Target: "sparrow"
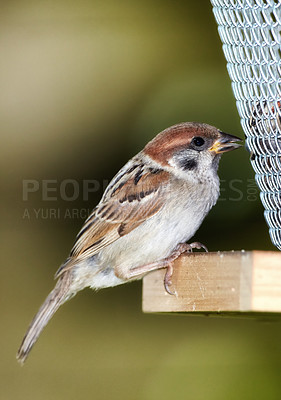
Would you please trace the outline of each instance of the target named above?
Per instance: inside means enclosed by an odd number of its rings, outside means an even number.
[[[221,154],[240,147],[239,138],[225,133],[210,125],[194,122],[185,122],[170,127],[161,132],[152,140],[119,171],[108,185],[99,203],[88,217],[78,235],[69,256],[56,273],[57,282],[29,326],[17,354],[19,362],[24,362],[43,329],[60,306],[81,290],[87,287],[98,289],[119,285],[129,281],[140,279],[149,272],[161,268],[167,269],[164,281],[166,291],[170,294],[175,294],[170,289],[173,270],[172,262],[182,253],[202,248],[208,250],[200,242],[186,243],[195,233],[210,210],[215,204],[219,196],[219,180],[217,172]]]

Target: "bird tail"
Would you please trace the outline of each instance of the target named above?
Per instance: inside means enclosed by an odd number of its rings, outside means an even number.
[[[70,271],[67,273],[63,274],[57,283],[54,289],[49,294],[30,324],[17,353],[17,360],[22,364],[24,363],[30,352],[37,340],[42,331],[47,324],[51,318],[61,305],[71,297],[75,294],[70,292],[70,286],[71,282],[70,275]]]

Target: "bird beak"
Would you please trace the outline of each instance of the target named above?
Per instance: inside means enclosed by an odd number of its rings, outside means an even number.
[[[230,151],[238,148],[242,146],[241,144],[235,142],[240,141],[241,141],[241,139],[235,136],[219,131],[220,135],[220,137],[215,141],[210,149],[210,151],[214,152],[218,154]]]

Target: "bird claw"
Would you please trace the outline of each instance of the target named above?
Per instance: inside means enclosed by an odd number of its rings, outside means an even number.
[[[167,259],[167,263],[166,272],[164,278],[164,287],[166,291],[169,295],[173,295],[177,296],[177,292],[175,291],[171,291],[169,287],[173,284],[172,283],[171,279],[173,274],[173,267],[172,262],[182,254],[186,252],[192,253],[193,249],[197,249],[199,250],[203,248],[205,252],[209,252],[206,246],[199,242],[194,242],[189,244],[187,243],[180,243],[176,248],[169,258]]]
[[[177,296],[177,292],[175,291],[171,291],[169,287],[169,284],[168,286],[165,282],[164,285],[166,291],[169,295],[173,295]]]
[[[185,246],[186,248],[185,252],[192,252],[194,248],[195,249],[199,249],[197,250],[204,249],[206,253],[207,251],[208,253],[208,250],[206,246],[200,242],[194,242],[189,244],[187,243],[179,244]]]
[[[164,278],[164,287],[166,291],[169,295],[176,295],[176,294],[175,290],[174,292],[170,290],[170,287],[172,284],[171,278],[173,274],[173,266],[170,262],[167,266],[166,272]]]

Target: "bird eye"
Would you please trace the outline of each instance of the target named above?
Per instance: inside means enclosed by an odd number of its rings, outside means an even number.
[[[202,137],[194,137],[192,140],[192,144],[196,146],[196,147],[200,147],[204,145],[205,141]]]

